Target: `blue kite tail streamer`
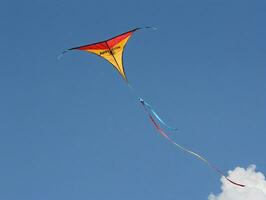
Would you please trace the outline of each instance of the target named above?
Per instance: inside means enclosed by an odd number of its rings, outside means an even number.
[[[180,130],[174,127],[169,126],[168,124],[164,122],[154,110],[150,104],[149,104],[141,98],[139,98],[139,100],[146,110],[150,113],[162,124],[169,130],[172,131],[176,131]]]

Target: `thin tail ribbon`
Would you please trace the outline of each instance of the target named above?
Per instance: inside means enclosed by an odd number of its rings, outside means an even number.
[[[158,132],[165,138],[177,147],[187,153],[193,156],[202,161],[206,164],[212,169],[218,173],[218,174],[222,176],[231,183],[237,186],[241,187],[245,187],[245,185],[243,184],[238,183],[232,180],[225,176],[225,174],[219,169],[215,166],[213,165],[206,159],[200,155],[182,146],[177,143],[165,133],[161,127],[156,122],[152,115],[149,112],[145,106],[146,105],[142,102],[141,102],[146,112],[147,113],[150,120]]]
[[[131,91],[138,99],[141,103],[146,111],[146,112],[150,113],[162,124],[170,131],[177,131],[180,129],[173,127],[169,126],[166,122],[163,121],[161,117],[157,114],[150,104],[149,104],[142,98],[138,95],[131,84],[128,81],[126,82],[128,87]]]
[[[173,131],[178,131],[178,129],[174,127],[169,126],[168,124],[163,121],[160,117],[154,110],[150,104],[149,104],[141,98],[139,98],[139,100],[147,112],[154,116],[159,122],[165,126],[168,130]]]

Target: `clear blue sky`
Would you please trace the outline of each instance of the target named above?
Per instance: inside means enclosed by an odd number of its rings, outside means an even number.
[[[58,54],[66,48],[102,40],[136,27],[149,25],[158,27],[158,31],[146,30],[136,32],[128,43],[124,56],[124,63],[129,81],[156,109],[167,122],[182,129],[180,133],[173,135],[176,141],[202,154],[225,172],[238,166],[246,167],[250,164],[256,164],[259,171],[266,172],[265,144],[266,138],[266,75],[266,42],[265,35],[266,3],[262,0],[248,1],[244,0],[226,1],[222,0],[124,1],[120,0],[100,1],[27,0],[23,1],[2,0],[0,8],[1,25],[0,40],[0,161],[0,199],[5,200],[75,200],[80,199],[107,200],[162,200],[191,200],[206,199],[210,192],[218,192],[220,185],[219,176],[199,161],[179,151],[155,131],[141,107],[118,74],[109,63],[94,55],[83,52],[72,52],[57,60]]]

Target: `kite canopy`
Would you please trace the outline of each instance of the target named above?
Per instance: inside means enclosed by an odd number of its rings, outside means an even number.
[[[141,28],[136,28],[132,30],[121,34],[110,39],[100,42],[72,48],[67,50],[81,50],[96,54],[97,55],[105,59],[111,63],[124,79],[126,82],[127,80],[123,64],[123,52],[126,44],[129,39],[136,30],[140,29]]]

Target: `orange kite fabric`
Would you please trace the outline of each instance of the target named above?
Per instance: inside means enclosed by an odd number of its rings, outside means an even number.
[[[85,46],[75,47],[68,50],[81,50],[93,53],[105,59],[110,62],[121,75],[127,82],[127,79],[123,65],[123,51],[126,44],[129,39],[134,32],[141,28],[137,28],[130,31],[126,32],[107,40],[100,42],[92,44],[84,45]]]

